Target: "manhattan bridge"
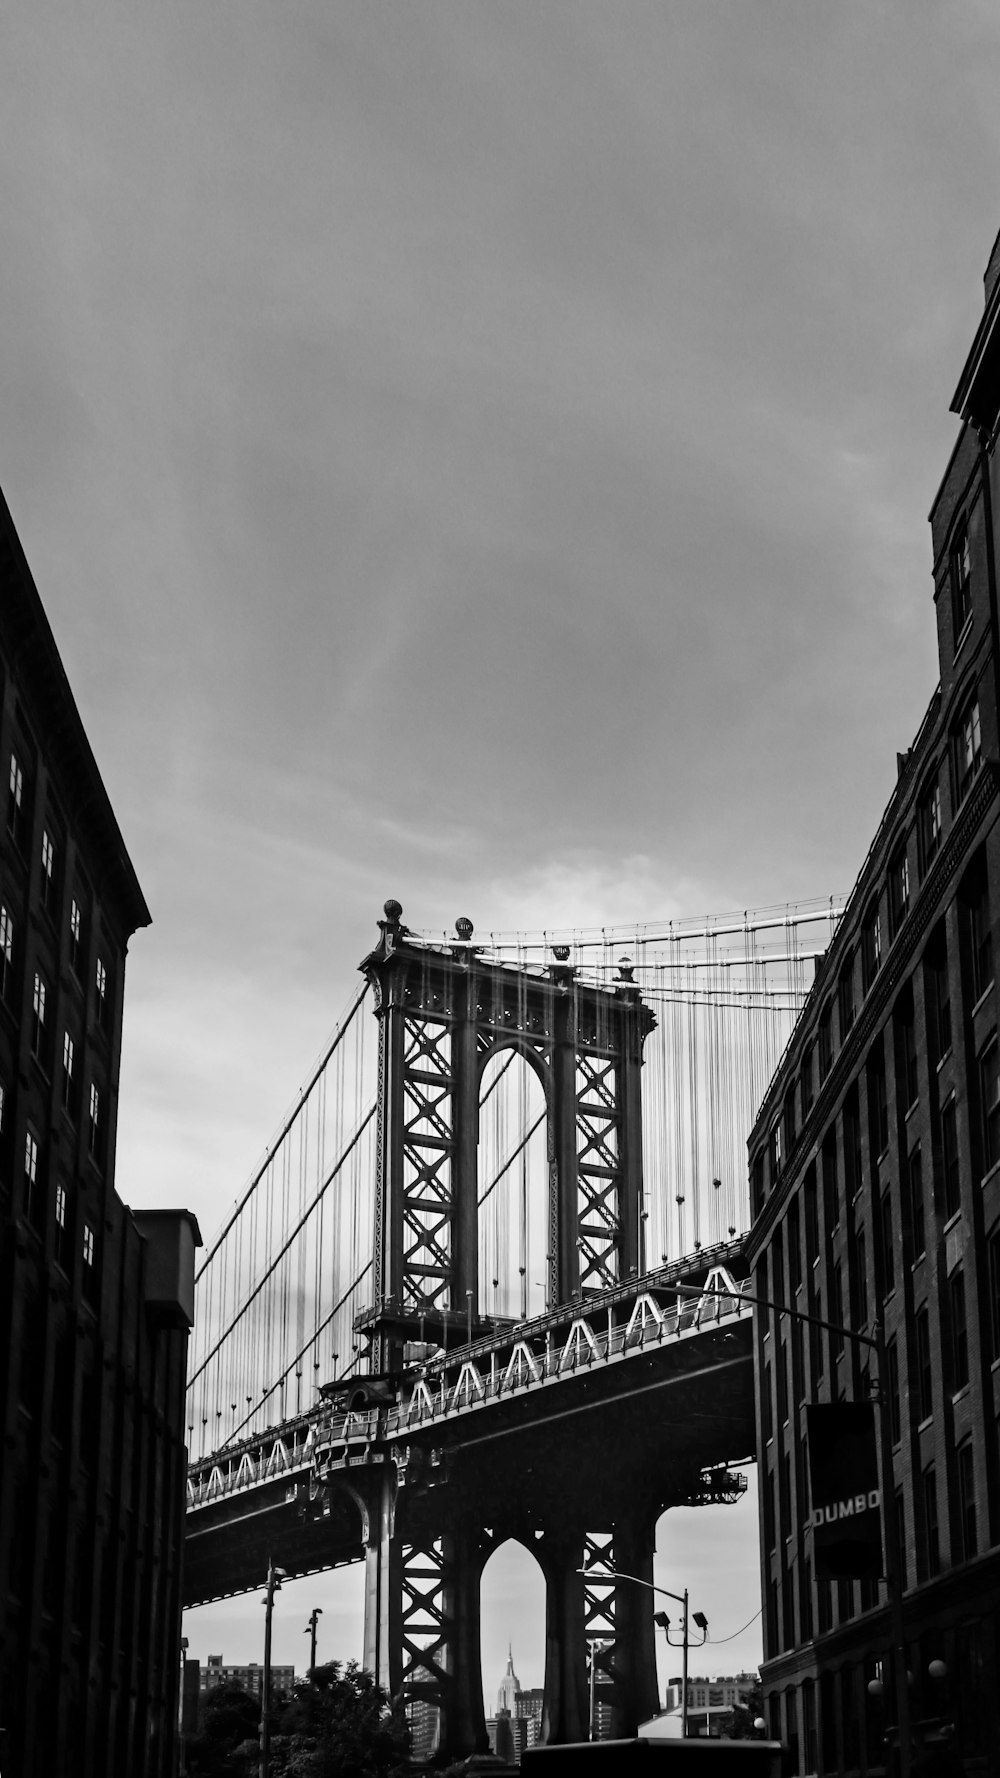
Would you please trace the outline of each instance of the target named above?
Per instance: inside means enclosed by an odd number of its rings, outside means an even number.
[[[478,936],[467,918],[441,937],[409,931],[398,902],[388,901],[356,996],[199,1270],[189,1389],[185,1604],[262,1587],[271,1561],[293,1576],[357,1561],[365,1564],[364,1666],[432,1726],[436,1755],[456,1758],[486,1747],[480,1663],[480,1578],[491,1552],[513,1537],[536,1556],[547,1590],[543,1739],[582,1740],[588,1723],[587,1664],[598,1652],[614,1733],[628,1734],[658,1707],[652,1593],[631,1578],[651,1582],[656,1520],[668,1507],[734,1501],[747,1485],[734,1466],[755,1457],[752,1314],[746,1299],[747,1133],[841,911],[840,903],[799,904],[722,920],[596,931]]]

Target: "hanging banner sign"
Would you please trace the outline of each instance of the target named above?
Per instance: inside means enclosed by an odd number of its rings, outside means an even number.
[[[882,1526],[874,1403],[838,1403],[807,1406],[806,1412],[814,1559],[815,1578],[837,1579],[846,1578],[874,1579],[883,1576]]]

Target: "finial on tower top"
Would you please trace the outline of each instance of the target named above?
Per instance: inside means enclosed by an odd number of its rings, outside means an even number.
[[[396,900],[390,897],[384,904],[384,914],[389,922],[395,924],[400,920],[402,913],[402,905]]]
[[[460,941],[467,942],[472,936],[474,929],[473,922],[466,916],[460,916],[455,923],[455,931]]]
[[[554,958],[559,962],[564,962],[568,961],[570,954],[570,946],[562,944],[552,946]]]

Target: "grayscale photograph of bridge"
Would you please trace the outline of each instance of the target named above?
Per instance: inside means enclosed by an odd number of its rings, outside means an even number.
[[[172,0],[160,7],[8,0],[0,70],[0,1761],[3,1778],[537,1778],[634,1762],[674,1778],[1000,1778],[1000,471],[1000,239],[990,203],[999,152],[1000,11],[973,0],[936,8],[646,0]]]

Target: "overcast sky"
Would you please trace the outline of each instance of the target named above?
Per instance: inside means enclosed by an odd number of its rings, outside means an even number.
[[[850,886],[936,679],[927,512],[956,432],[947,407],[982,305],[982,274],[996,230],[1000,18],[994,5],[683,0],[216,0],[146,6],[12,0],[0,60],[0,477],[155,922],[129,953],[117,1188],[132,1204],[185,1203],[213,1230],[335,1022],[386,895],[399,897],[410,925],[441,930],[466,913],[482,928],[649,919],[821,895]],[[227,1657],[251,1651],[259,1610],[223,1627]],[[736,1618],[755,1587],[755,1553],[744,1540],[746,1580],[719,1595]],[[754,1649],[735,1641],[710,1666],[739,1665]]]

